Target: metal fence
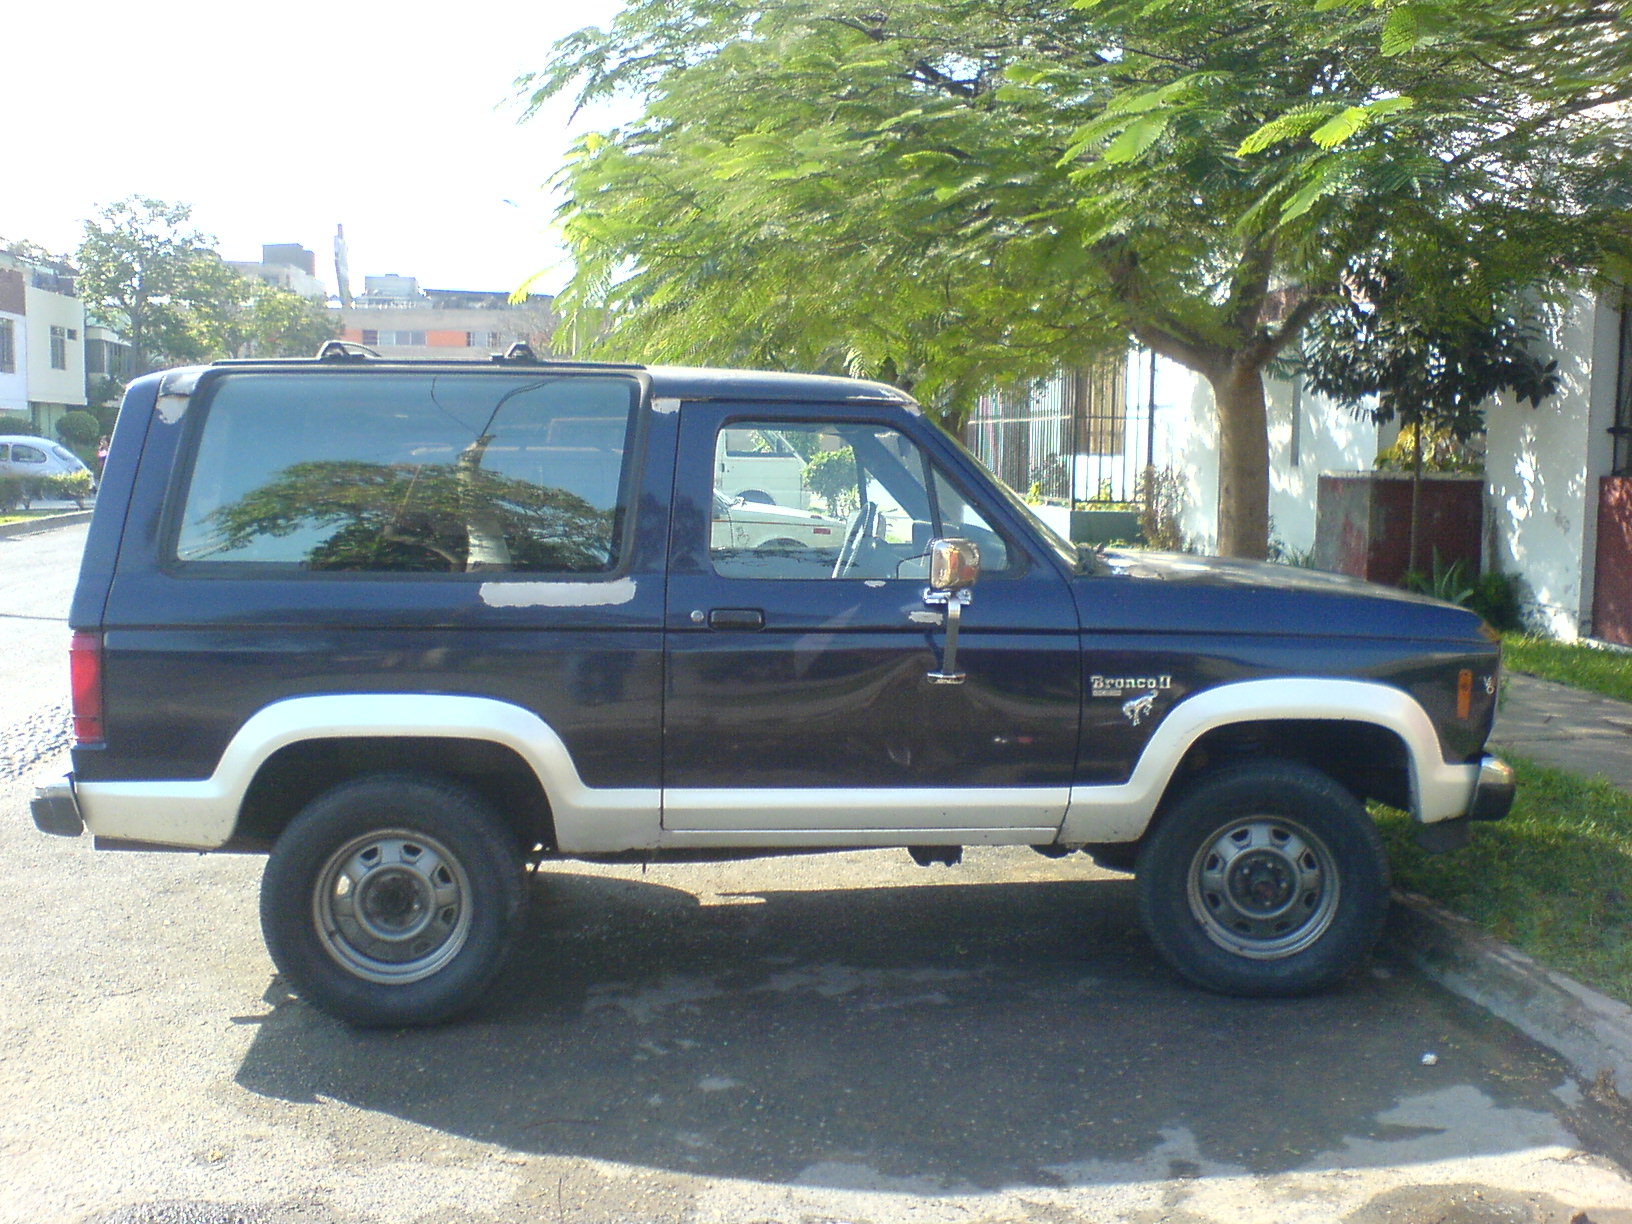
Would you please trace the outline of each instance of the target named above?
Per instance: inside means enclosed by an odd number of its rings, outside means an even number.
[[[1060,373],[1026,388],[982,396],[966,427],[965,443],[1002,479],[1021,495],[1056,502],[1134,502],[1140,499],[1141,478],[1150,458],[1150,398],[1142,395],[1129,404],[1127,361],[1120,358],[1094,366]]]

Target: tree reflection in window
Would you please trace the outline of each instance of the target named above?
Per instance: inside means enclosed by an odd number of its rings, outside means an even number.
[[[298,531],[324,530],[328,533],[305,554],[304,565],[313,570],[424,572],[592,572],[606,569],[613,559],[616,510],[598,510],[574,493],[504,476],[479,466],[486,439],[477,439],[454,464],[388,464],[349,460],[312,460],[289,465],[275,478],[209,515],[218,553],[230,553],[265,537],[286,537]]]

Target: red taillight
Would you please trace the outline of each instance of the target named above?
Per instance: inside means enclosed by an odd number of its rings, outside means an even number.
[[[70,650],[70,670],[72,705],[75,739],[80,746],[99,744],[104,740],[103,712],[102,637],[97,633],[77,632],[72,635]]]

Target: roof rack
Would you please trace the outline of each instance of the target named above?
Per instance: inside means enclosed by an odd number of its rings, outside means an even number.
[[[496,363],[539,364],[539,359],[530,344],[524,341],[516,341],[510,345],[504,353],[494,353],[490,355],[490,360]]]
[[[331,339],[323,342],[316,355],[316,361],[361,361],[382,356],[375,350],[358,342],[336,339]]]

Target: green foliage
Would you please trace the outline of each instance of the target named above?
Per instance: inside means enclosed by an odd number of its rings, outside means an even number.
[[[1582,643],[1564,643],[1541,637],[1509,633],[1503,636],[1503,663],[1510,669],[1632,703],[1632,652],[1611,650]]]
[[[1520,627],[1523,618],[1520,580],[1514,576],[1492,571],[1474,576],[1465,562],[1459,559],[1448,565],[1443,565],[1436,549],[1433,556],[1433,567],[1429,574],[1413,571],[1405,574],[1401,584],[1406,589],[1464,607],[1476,613],[1493,628],[1502,632],[1510,632]]]
[[[1424,424],[1405,424],[1401,429],[1394,443],[1378,452],[1373,463],[1377,471],[1416,471],[1418,435],[1421,434],[1421,471],[1437,473],[1475,473],[1483,471],[1483,457],[1445,428],[1434,429]]]
[[[38,495],[37,483],[32,479],[9,475],[0,475],[0,512],[19,507],[26,510]]]
[[[226,265],[214,249],[214,239],[190,226],[191,207],[135,195],[102,208],[95,218],[85,222],[85,236],[75,256],[81,272],[79,286],[90,312],[119,330],[131,345],[132,375],[144,373],[160,365],[205,361],[231,351],[234,312],[251,294],[250,284]]]
[[[87,399],[92,408],[104,422],[103,432],[110,432],[113,415],[122,399],[125,388],[125,384],[111,376],[96,376],[87,383]]]
[[[101,425],[96,416],[84,410],[74,410],[65,414],[59,421],[56,427],[59,438],[70,445],[83,446],[94,446],[103,432]]]
[[[32,422],[28,417],[14,414],[0,414],[0,434],[30,436],[34,434],[34,430]]]
[[[1461,606],[1467,603],[1475,591],[1474,580],[1470,578],[1468,565],[1460,558],[1444,566],[1436,548],[1433,554],[1431,572],[1409,571],[1403,577],[1401,584],[1405,589]]]
[[[1379,820],[1396,883],[1405,890],[1429,896],[1547,965],[1576,977],[1630,1004],[1632,999],[1632,798],[1603,779],[1586,780],[1503,753],[1518,775],[1515,807],[1505,820],[1476,828],[1471,846],[1452,854],[1434,855],[1418,849],[1412,840],[1412,821],[1400,814],[1383,814]]]
[[[810,456],[802,477],[805,487],[822,498],[830,516],[843,517],[853,513],[859,506],[857,465],[853,449],[847,445],[841,448],[819,451]]]
[[[83,510],[85,506],[85,500],[92,494],[95,479],[89,471],[79,471],[72,473],[55,475],[47,478],[45,484],[47,489],[55,497],[73,500],[77,508]]]
[[[249,287],[248,298],[236,307],[230,324],[229,341],[233,356],[254,357],[314,356],[323,343],[338,336],[341,329],[338,317],[322,300],[304,297],[277,286],[255,283]]]
[[[1463,442],[1484,427],[1483,404],[1501,391],[1511,391],[1534,407],[1559,388],[1558,361],[1544,362],[1531,351],[1543,338],[1539,317],[1511,300],[1481,299],[1478,258],[1469,253],[1467,265],[1459,270],[1443,264],[1431,273],[1404,274],[1394,267],[1365,260],[1353,263],[1345,271],[1338,300],[1316,318],[1304,337],[1298,366],[1312,388],[1381,423],[1399,418],[1426,453],[1429,434],[1442,434]]]
[[[1472,592],[1465,603],[1467,607],[1480,615],[1485,622],[1500,632],[1513,632],[1522,627],[1523,615],[1521,580],[1517,576],[1492,571],[1481,574],[1474,582]]]
[[[535,102],[568,91],[589,102],[621,95],[639,104],[637,118],[583,139],[557,178],[576,274],[561,298],[563,341],[617,357],[859,372],[908,388],[954,426],[983,388],[1048,373],[1138,340],[1211,380],[1232,456],[1220,540],[1261,556],[1267,534],[1267,454],[1259,374],[1362,259],[1390,255],[1475,268],[1478,295],[1626,257],[1623,117],[1604,102],[1627,96],[1632,50],[1626,14],[1609,0],[1531,3],[1479,0],[1453,6],[1264,0],[1017,0],[909,0],[865,12],[829,1],[744,8],[731,0],[632,0],[605,31],[586,28],[555,46],[550,67],[525,81]]]

